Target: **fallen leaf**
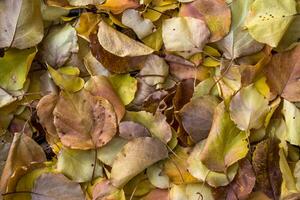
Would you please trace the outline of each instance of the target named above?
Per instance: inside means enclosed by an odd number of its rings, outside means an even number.
[[[204,165],[205,165],[211,170],[218,172],[226,172],[227,168],[246,156],[248,152],[248,144],[246,140],[247,136],[245,132],[243,132],[236,128],[234,124],[231,120],[228,112],[225,107],[224,102],[218,105],[215,110],[213,120],[212,127],[209,134],[206,142],[202,152],[201,153],[200,158]],[[215,155],[215,158],[211,157],[211,155]]]
[[[64,145],[73,149],[80,149],[84,150],[97,148],[102,146],[109,142],[116,133],[116,126],[117,120],[112,105],[106,100],[98,96],[97,97],[93,96],[83,89],[80,92],[74,93],[61,92],[57,103],[53,112],[54,118],[54,124],[61,141]]]
[[[124,0],[121,2],[117,0],[106,0],[104,4],[96,6],[98,7],[98,8],[110,11],[115,14],[117,14],[121,13],[127,9],[131,8],[135,8],[139,7],[139,5],[138,1],[134,0]]]
[[[231,19],[231,14],[230,10],[225,1],[221,0],[196,0],[190,3],[184,4],[183,4],[180,9],[179,15],[182,16],[186,16],[193,17],[198,19],[205,20],[206,23],[211,33],[210,39],[209,37],[210,42],[215,42],[221,39],[228,33],[230,29]]]
[[[300,64],[299,60],[300,52],[300,45],[298,45],[291,50],[281,53],[279,53],[273,56],[271,61],[265,68],[265,74],[267,78],[267,82],[270,87],[272,93],[280,95],[287,100],[292,102],[300,100],[300,96],[299,83],[298,79],[300,71]]]
[[[63,200],[67,199],[78,200],[83,200],[85,199],[84,194],[79,184],[71,181],[61,174],[46,173],[42,175],[35,181],[35,185],[33,189],[33,193],[30,195],[32,196],[32,200]]]
[[[122,121],[119,125],[119,136],[125,139],[130,140],[139,137],[144,137],[151,136],[151,135],[147,129],[142,125],[138,123],[131,121]]]
[[[168,152],[166,147],[164,143],[159,140],[155,138],[147,137],[140,137],[142,138],[137,138],[130,141],[125,145],[120,153],[118,153],[117,157],[113,163],[112,167],[111,176],[112,182],[115,187],[120,187],[126,184],[133,177],[141,172],[149,166],[161,160],[166,158],[168,156]]]
[[[154,51],[149,47],[148,47],[141,43],[132,39],[126,35],[120,32],[119,32],[107,24],[103,21],[102,20],[99,24],[98,34],[97,34],[100,45],[107,51],[117,56],[122,57],[131,56],[129,57],[148,55],[152,53]]]
[[[202,49],[208,41],[210,33],[207,27],[203,21],[199,19],[197,19],[190,17],[178,17],[164,20],[162,27],[162,34],[163,40],[166,50],[171,51],[191,51],[196,49],[201,51]]]
[[[251,6],[250,13],[249,13],[245,24],[251,36],[259,42],[268,44],[272,47],[276,47],[279,43],[289,26],[293,19],[293,15],[296,14],[296,2],[293,0],[287,0],[283,1],[277,0],[255,0]],[[264,28],[269,26],[269,29]]]

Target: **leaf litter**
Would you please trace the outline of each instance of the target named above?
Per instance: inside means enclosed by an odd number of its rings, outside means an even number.
[[[2,0],[0,4],[0,164],[1,178],[0,183],[1,199],[40,200],[56,200],[60,199],[85,200],[237,200],[300,199],[300,103],[300,29],[299,22],[300,0],[79,0]]]

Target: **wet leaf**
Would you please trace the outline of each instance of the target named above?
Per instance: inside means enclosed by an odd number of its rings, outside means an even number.
[[[125,145],[120,153],[118,153],[117,157],[112,166],[111,177],[113,185],[117,187],[123,186],[125,184],[133,177],[141,172],[149,166],[161,160],[166,158],[168,156],[168,152],[166,147],[164,143],[159,140],[155,138],[145,137],[140,137],[142,138],[137,138],[130,141]]]

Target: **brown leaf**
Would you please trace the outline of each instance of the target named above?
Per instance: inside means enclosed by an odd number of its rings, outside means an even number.
[[[107,51],[101,46],[99,42],[96,34],[91,34],[90,37],[91,45],[91,49],[92,53],[97,60],[102,63],[104,67],[110,71],[116,73],[126,73],[137,70],[141,69],[143,67],[143,63],[147,60],[147,56],[128,57],[128,56],[124,57],[120,57],[111,53]]]
[[[219,40],[223,38],[229,31],[230,30],[231,18],[231,12],[228,5],[227,4],[224,0],[196,0],[190,3],[184,4],[183,4],[180,9],[180,13],[178,13],[182,16],[188,16],[200,19],[205,20],[207,25],[211,31],[211,35],[210,42],[214,42]]]
[[[153,190],[149,193],[148,193],[146,197],[143,198],[143,200],[169,200],[169,194],[168,190],[156,189]]]
[[[273,138],[268,138],[257,145],[253,154],[252,161],[253,168],[255,172],[256,176],[257,187],[262,191],[269,197],[273,199],[279,199],[280,193],[280,188],[282,180],[281,172],[279,166],[279,142]]]
[[[191,137],[192,138],[194,142],[198,142],[206,138],[208,135],[210,131],[213,119],[214,110],[218,103],[217,99],[213,97],[207,96],[204,97],[196,98],[191,101],[187,104],[180,110],[179,115],[182,120],[182,124],[184,128]]]
[[[113,87],[108,79],[104,76],[99,75],[97,76],[93,76],[87,81],[85,85],[85,89],[90,92],[93,96],[98,96],[107,99],[112,105],[117,116],[118,122],[120,122],[123,117],[125,113],[125,108],[123,103],[119,96],[116,93],[113,88]]]
[[[222,198],[219,195],[223,196],[224,199],[229,200],[243,200],[247,199],[247,198],[252,191],[254,187],[256,178],[250,162],[246,158],[239,163],[239,169],[237,174],[233,181],[227,186],[225,187],[221,187],[216,189],[215,193],[217,194],[214,198],[218,199]],[[219,194],[219,193],[223,193],[224,194]]]
[[[130,140],[139,137],[144,137],[151,136],[151,135],[147,129],[142,125],[138,123],[130,121],[124,121],[119,124],[119,136],[125,139]]]
[[[296,47],[289,51],[277,54],[272,58],[271,62],[267,65],[265,69],[265,73],[267,77],[267,81],[270,87],[271,91],[276,94],[280,95],[287,100],[293,102],[300,101],[300,84],[299,80],[300,76],[300,45],[297,45]]]
[[[37,106],[37,114],[39,118],[39,121],[43,126],[46,132],[46,135],[47,141],[49,144],[53,144],[60,140],[59,139],[56,129],[53,122],[54,120],[53,111],[57,102],[58,98],[58,96],[54,94],[50,94],[45,96],[39,101],[39,102]]]
[[[117,129],[116,124],[117,120],[112,105],[107,100],[98,96],[96,97],[84,90],[79,91],[81,92],[73,93],[61,92],[53,113],[54,117],[54,124],[62,143],[66,146],[75,149],[80,149],[84,150],[97,148],[102,146],[109,142],[115,134]]]
[[[1,178],[0,185],[0,189],[3,194],[6,191],[7,181],[18,167],[27,166],[31,164],[29,163],[36,162],[42,162],[46,161],[46,156],[41,146],[40,146],[32,139],[26,135],[22,133],[15,133],[13,141],[11,145],[10,149],[4,169]]]

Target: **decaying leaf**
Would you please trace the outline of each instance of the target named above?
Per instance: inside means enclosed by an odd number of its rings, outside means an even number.
[[[111,104],[106,100],[98,96],[93,96],[83,89],[82,91],[75,93],[61,92],[53,113],[54,117],[54,124],[62,143],[66,146],[75,149],[94,149],[102,146],[109,142],[116,133],[116,125],[117,121],[115,113]]]

